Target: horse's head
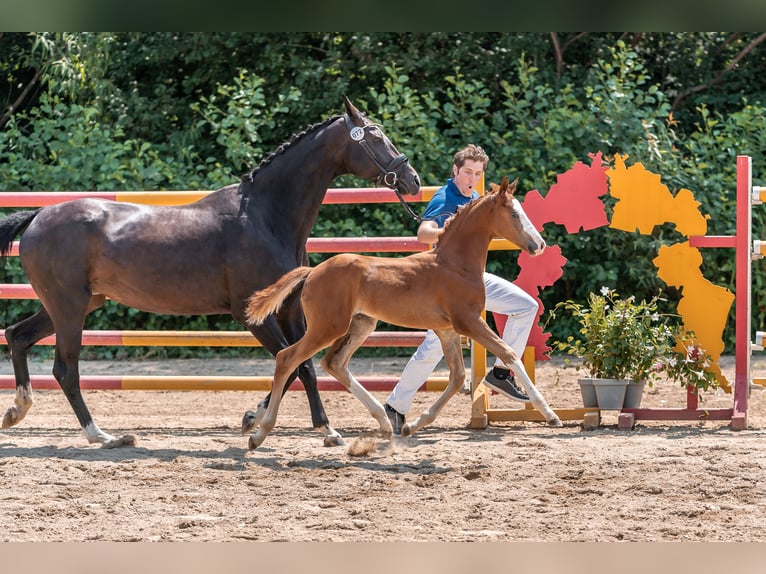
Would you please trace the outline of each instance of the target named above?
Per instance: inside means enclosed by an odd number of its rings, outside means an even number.
[[[518,200],[513,195],[517,187],[518,179],[509,184],[507,175],[505,176],[500,185],[490,183],[491,193],[495,195],[494,201],[501,208],[495,210],[497,215],[494,222],[494,233],[510,241],[532,255],[540,255],[544,250],[547,244],[527,216]]]
[[[417,194],[420,188],[420,181],[418,173],[410,164],[406,155],[399,153],[397,149],[384,133],[380,125],[370,122],[351,102],[348,98],[344,97],[346,112],[344,118],[348,141],[350,145],[346,166],[350,172],[366,179],[375,180],[377,185],[385,185],[400,194],[411,195]]]

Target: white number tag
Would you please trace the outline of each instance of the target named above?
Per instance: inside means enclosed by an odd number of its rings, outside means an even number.
[[[350,136],[352,140],[356,141],[360,141],[365,138],[364,137],[364,129],[360,127],[354,127],[350,132]]]

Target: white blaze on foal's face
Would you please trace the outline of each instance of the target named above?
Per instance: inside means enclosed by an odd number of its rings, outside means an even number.
[[[535,256],[539,255],[544,251],[546,244],[544,240],[524,211],[519,201],[514,197],[512,200],[512,205],[514,210],[518,215],[524,230],[533,240],[538,247],[531,254]]]

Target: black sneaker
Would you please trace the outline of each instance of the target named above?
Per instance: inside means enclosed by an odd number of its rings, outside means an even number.
[[[493,368],[488,371],[483,381],[486,386],[504,395],[513,400],[524,403],[529,403],[530,399],[517,385],[515,381],[515,377],[508,371]]]
[[[392,426],[394,435],[401,435],[402,428],[405,423],[405,415],[401,414],[388,404],[386,402],[385,407],[385,411],[388,418]]]

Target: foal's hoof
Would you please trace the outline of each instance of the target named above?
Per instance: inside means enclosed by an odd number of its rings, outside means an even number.
[[[257,416],[254,411],[248,410],[244,415],[242,421],[242,427],[241,431],[243,435],[253,430],[257,425]]]
[[[17,424],[26,416],[26,412],[19,408],[15,406],[8,408],[5,414],[2,421],[2,428],[5,429],[9,428]]]
[[[249,437],[248,446],[249,450],[252,451],[258,448],[262,443],[265,437],[261,438],[257,438],[255,434],[254,434]]]
[[[2,428],[5,429],[9,428],[17,424],[20,419],[17,415],[15,409],[11,408],[5,414],[2,421]]]
[[[559,417],[555,417],[547,421],[548,425],[552,427],[563,427],[563,424]]]

